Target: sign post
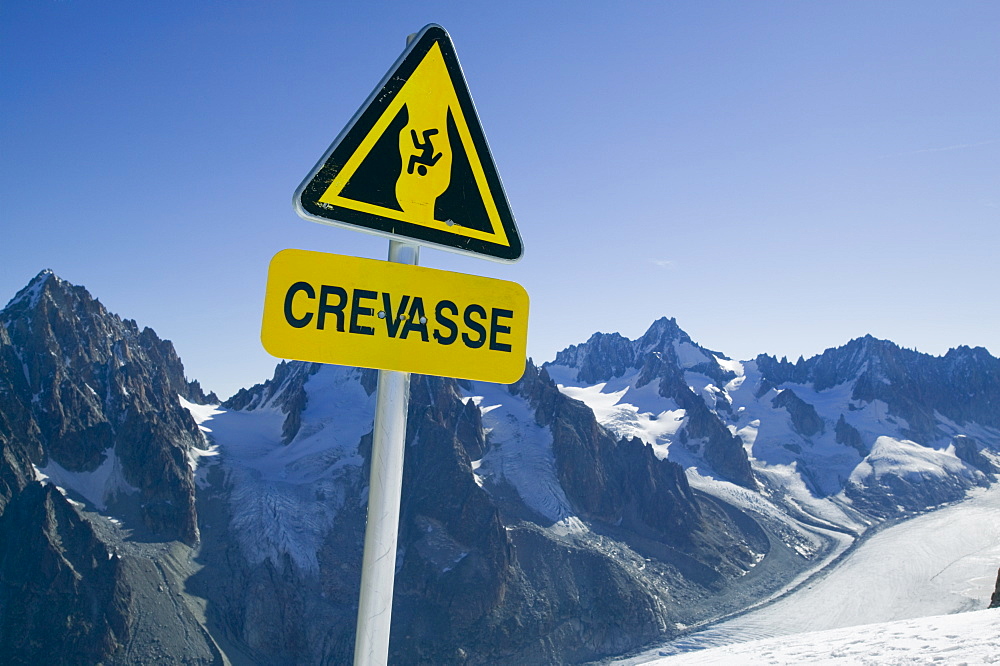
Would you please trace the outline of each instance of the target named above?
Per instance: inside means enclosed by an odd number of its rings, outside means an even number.
[[[406,427],[410,388],[410,373],[390,370],[379,370],[372,446],[367,519],[362,566],[361,586],[356,633],[354,662],[356,666],[383,665],[387,663],[390,631],[405,445]],[[388,261],[417,266],[419,259],[419,246],[390,240]]]
[[[293,206],[304,219],[384,236],[390,239],[388,262],[294,250],[279,251],[270,265],[261,336],[265,348],[276,357],[379,369],[372,449],[368,509],[354,659],[355,666],[386,665],[388,652],[411,372],[505,383],[517,382],[523,372],[526,355],[528,295],[515,283],[418,267],[421,244],[502,262],[517,262],[523,253],[522,243],[449,34],[433,23],[408,39],[406,49],[296,191]]]

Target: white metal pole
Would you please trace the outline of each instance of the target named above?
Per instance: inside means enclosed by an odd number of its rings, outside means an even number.
[[[354,666],[383,666],[387,663],[395,569],[410,378],[410,373],[380,370],[378,376],[376,410],[373,435],[367,521],[362,567],[361,586],[354,657]],[[417,266],[419,259],[419,246],[390,240],[389,261]]]

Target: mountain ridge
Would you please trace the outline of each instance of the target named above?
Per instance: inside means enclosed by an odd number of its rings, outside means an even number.
[[[923,355],[867,335],[794,364],[765,355],[741,362],[700,346],[670,318],[662,317],[637,339],[599,332],[538,367],[528,360],[522,380],[509,386],[417,376],[412,379],[391,658],[401,663],[577,663],[633,650],[774,595],[844,552],[866,529],[961,498],[970,488],[993,483],[1000,466],[1000,430],[993,411],[1000,393],[1000,362],[982,348],[958,347],[942,357]],[[170,342],[109,312],[88,293],[43,270],[0,313],[0,532],[38,536],[0,552],[0,632],[13,657],[40,654],[43,644],[14,642],[24,626],[54,626],[68,619],[79,631],[61,636],[65,645],[115,664],[153,659],[165,645],[193,663],[225,663],[230,655],[266,663],[348,659],[352,648],[376,378],[372,370],[280,362],[271,379],[238,392],[223,404],[188,378]],[[10,613],[45,561],[65,562],[83,582],[61,584],[27,614]]]

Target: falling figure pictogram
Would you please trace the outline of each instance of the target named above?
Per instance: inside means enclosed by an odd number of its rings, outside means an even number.
[[[434,147],[430,137],[438,133],[438,129],[430,129],[426,130],[422,133],[423,141],[419,141],[418,136],[415,130],[410,130],[412,140],[415,148],[421,150],[420,155],[410,155],[407,171],[408,174],[413,174],[414,166],[417,165],[417,173],[421,176],[425,176],[429,167],[433,167],[442,156],[442,152],[433,153]]]

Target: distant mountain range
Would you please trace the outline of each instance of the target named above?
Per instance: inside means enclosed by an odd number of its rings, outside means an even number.
[[[634,342],[616,334],[596,334],[539,367],[529,362],[522,380],[507,386],[414,375],[409,417],[390,659],[392,663],[578,663],[624,653],[765,599],[837,557],[873,526],[963,498],[968,489],[993,483],[1000,468],[1000,361],[981,348],[958,347],[942,357],[927,356],[868,336],[794,364],[767,356],[740,362],[699,346],[671,319],[663,318]],[[221,402],[187,377],[171,344],[108,311],[84,290],[44,270],[0,312],[0,661],[7,663],[346,663],[353,651],[376,377],[375,371],[295,362],[278,364],[273,378]]]

